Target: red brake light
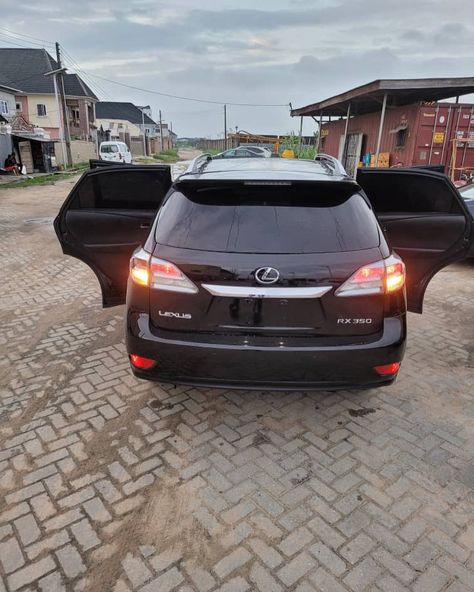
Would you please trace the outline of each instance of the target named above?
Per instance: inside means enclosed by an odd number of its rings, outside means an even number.
[[[338,296],[349,296],[368,295],[390,293],[403,288],[405,281],[405,265],[399,258],[392,255],[391,257],[359,268],[355,273],[336,290],[335,294]]]
[[[151,359],[134,354],[129,355],[130,361],[133,366],[139,369],[147,370],[152,368],[156,363],[156,361]]]
[[[152,259],[151,268],[151,272],[156,274],[163,275],[169,278],[178,279],[182,279],[184,275],[176,266],[166,261],[162,260],[156,260]]]
[[[396,362],[388,364],[374,367],[374,370],[381,376],[387,376],[392,375],[397,373],[400,367],[401,363],[399,362]]]
[[[138,284],[144,286],[148,286],[151,288],[184,293],[197,293],[198,289],[196,285],[176,266],[173,263],[153,257],[142,248],[132,256],[130,263],[130,275],[133,281]]]

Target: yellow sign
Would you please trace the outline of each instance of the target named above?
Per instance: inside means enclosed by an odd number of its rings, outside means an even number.
[[[444,132],[434,132],[433,135],[433,143],[442,143],[444,142],[445,134]]]

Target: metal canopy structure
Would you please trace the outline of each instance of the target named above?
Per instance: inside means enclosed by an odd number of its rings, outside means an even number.
[[[299,116],[302,122],[303,117],[308,116],[314,119],[318,118],[319,133],[317,150],[319,150],[323,117],[346,117],[343,146],[346,144],[349,118],[352,116],[381,111],[375,156],[378,163],[386,109],[391,107],[407,105],[423,101],[428,102],[434,102],[453,97],[474,93],[474,77],[468,78],[437,78],[415,79],[382,79],[357,87],[346,92],[313,104],[300,108],[291,110],[291,116]]]
[[[357,115],[380,111],[386,95],[387,98],[387,106],[399,106],[406,105],[421,101],[437,101],[467,94],[474,93],[474,77],[467,78],[438,78],[416,79],[393,79],[377,80],[324,100],[299,108],[291,110],[291,116],[346,116],[350,104],[350,114]]]

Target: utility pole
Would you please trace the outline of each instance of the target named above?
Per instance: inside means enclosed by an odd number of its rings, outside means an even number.
[[[226,104],[224,104],[224,150],[227,150],[227,121]]]
[[[65,92],[63,71],[61,61],[60,47],[58,42],[55,43],[58,67],[58,71],[55,75],[57,82],[61,106],[62,122],[63,136],[65,141],[66,147],[67,162],[65,162],[66,168],[70,163],[72,166],[72,158],[70,138],[69,121],[67,114],[66,99]]]
[[[60,123],[60,136],[61,150],[63,163],[66,163],[67,158],[65,146],[64,129],[62,122],[61,111],[61,105],[59,96],[57,80],[55,75],[53,75],[53,82],[55,93],[56,102],[56,106],[58,114],[58,118]]]
[[[145,158],[147,156],[146,139],[145,129],[144,112],[144,108],[141,109],[142,115],[142,123],[143,143],[143,148]]]
[[[160,109],[159,111],[159,118],[160,132],[160,136],[161,150],[162,152],[164,148],[163,141],[163,135],[162,118],[162,114]]]

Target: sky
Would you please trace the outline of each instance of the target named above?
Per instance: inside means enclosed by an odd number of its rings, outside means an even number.
[[[66,64],[73,72],[78,64],[102,100],[130,101],[140,105],[150,105],[156,120],[161,109],[164,122],[171,122],[178,136],[222,137],[224,128],[223,104],[227,103],[227,128],[260,133],[285,134],[299,129],[299,120],[289,116],[289,102],[294,108],[318,101],[379,78],[474,76],[474,0],[258,0],[238,0],[58,0],[51,2],[32,0],[0,0],[0,48],[58,41],[65,50]],[[213,101],[219,104],[182,100],[127,88],[105,81],[101,78],[157,92]],[[312,119],[305,117],[303,132],[311,135],[317,127]],[[278,106],[242,107],[230,103],[247,103]]]

